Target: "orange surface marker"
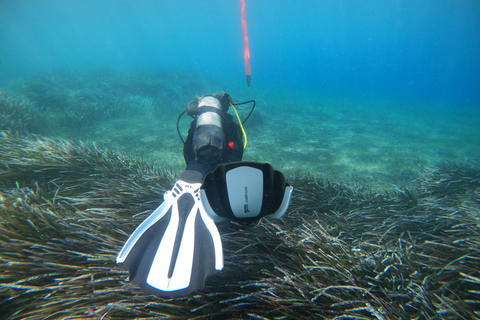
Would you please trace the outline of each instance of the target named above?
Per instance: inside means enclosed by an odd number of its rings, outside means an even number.
[[[241,7],[242,25],[243,35],[244,53],[245,67],[246,75],[246,79],[248,87],[252,86],[251,85],[251,76],[250,55],[248,37],[247,23],[246,18],[246,11],[245,0],[241,0]]]

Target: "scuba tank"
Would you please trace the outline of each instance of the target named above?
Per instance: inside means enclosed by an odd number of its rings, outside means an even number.
[[[211,164],[218,162],[222,156],[225,143],[225,134],[222,125],[222,116],[220,113],[224,112],[218,99],[212,96],[205,96],[199,102],[196,111],[197,116],[193,138],[193,148],[196,160],[200,163]]]

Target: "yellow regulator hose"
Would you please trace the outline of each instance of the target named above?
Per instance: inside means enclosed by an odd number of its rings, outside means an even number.
[[[238,122],[240,125],[242,131],[245,138],[244,149],[246,148],[247,144],[247,136],[242,124],[242,121],[241,121],[237,111],[233,104],[230,104],[230,105],[233,109],[234,110],[238,120]]]

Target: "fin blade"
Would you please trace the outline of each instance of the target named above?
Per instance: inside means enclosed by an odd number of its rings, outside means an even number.
[[[194,225],[198,206],[193,207],[184,221],[184,225],[179,225],[180,219],[177,206],[175,204],[172,210],[172,220],[175,220],[169,224],[160,244],[153,260],[146,280],[147,284],[161,291],[175,291],[187,288],[190,283],[193,262],[195,229]],[[179,246],[178,253],[174,252],[175,243],[180,240],[176,238],[179,228],[183,228],[183,232],[181,236],[181,241]],[[170,259],[170,263],[167,264],[168,258],[175,255],[174,259]],[[172,274],[170,276],[170,270],[173,268]]]
[[[222,270],[224,265],[223,250],[220,234],[216,226],[215,221],[206,211],[203,205],[199,207],[200,215],[205,226],[210,234],[213,241],[213,247],[215,259],[215,270],[220,271]]]
[[[168,211],[172,204],[172,201],[168,198],[146,219],[140,224],[130,236],[124,245],[119,253],[116,258],[116,263],[119,264],[124,263],[127,257],[132,249],[145,231],[151,227],[165,215]]]
[[[223,256],[221,238],[214,222],[206,212],[201,202],[198,187],[194,188],[183,187],[182,194],[171,198],[170,202],[162,204],[158,209],[137,228],[127,242],[117,258],[117,264],[130,271],[130,281],[140,286],[144,292],[164,297],[176,297],[185,296],[193,292],[204,288],[206,278],[223,268]],[[191,200],[185,201],[181,198]],[[158,212],[161,208],[162,212]]]

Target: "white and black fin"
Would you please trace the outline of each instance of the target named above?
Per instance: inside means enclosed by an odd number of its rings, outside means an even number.
[[[226,219],[242,221],[249,220],[254,221],[266,216],[274,218],[280,218],[287,211],[290,201],[293,188],[280,171],[275,171],[269,163],[247,162],[241,162],[233,162],[219,165],[215,170],[207,174],[205,178],[200,191],[203,204],[210,216],[217,222]]]
[[[179,179],[171,191],[166,194],[165,201],[133,232],[116,258],[117,265],[130,271],[130,281],[141,287],[144,292],[164,297],[176,297],[185,296],[193,292],[204,288],[206,278],[210,275],[223,268],[223,255],[220,235],[213,220],[206,212],[201,202],[200,196],[201,174],[194,171],[185,171],[180,174]]]

